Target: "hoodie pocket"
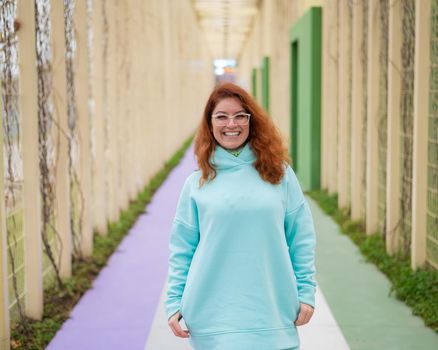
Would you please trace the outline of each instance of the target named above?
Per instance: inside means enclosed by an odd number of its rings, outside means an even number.
[[[296,299],[296,305],[295,310],[296,310],[294,322],[298,319],[299,314],[300,310],[300,303],[298,299]]]
[[[186,324],[186,325],[189,330],[189,327],[186,319],[184,315],[185,315],[184,306],[183,300],[182,299],[180,306],[180,313],[183,319],[185,324]]]

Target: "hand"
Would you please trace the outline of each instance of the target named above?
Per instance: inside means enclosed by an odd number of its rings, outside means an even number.
[[[173,315],[169,318],[168,323],[175,336],[183,338],[189,338],[189,330],[183,330],[180,325],[179,322],[181,320],[182,316],[179,311]]]
[[[295,325],[297,326],[301,326],[307,324],[310,320],[314,312],[314,308],[313,307],[309,305],[304,303],[300,303],[300,310],[297,319],[296,318]]]

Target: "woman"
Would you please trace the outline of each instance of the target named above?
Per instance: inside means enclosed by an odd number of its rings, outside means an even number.
[[[288,162],[288,155],[279,133],[271,120],[246,91],[236,85],[228,83],[216,88],[209,97],[195,141],[195,148],[199,169],[188,177],[181,192],[171,234],[170,247],[168,290],[166,304],[169,325],[176,336],[189,339],[195,350],[275,350],[298,349],[299,343],[296,327],[308,323],[313,313],[315,288],[314,275],[314,254],[315,238],[312,216],[296,177]],[[179,323],[183,317],[188,329],[183,331]]]

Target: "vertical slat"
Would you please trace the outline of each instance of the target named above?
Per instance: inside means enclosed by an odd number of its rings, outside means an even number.
[[[108,109],[108,123],[109,141],[108,148],[109,153],[107,156],[108,166],[107,170],[108,174],[108,206],[110,222],[116,222],[119,217],[118,194],[117,188],[118,180],[118,142],[117,138],[118,136],[116,124],[117,98],[116,94],[117,74],[117,51],[118,49],[116,43],[116,21],[117,17],[116,10],[116,3],[113,1],[106,1],[108,24],[108,65],[107,69]]]
[[[7,250],[7,240],[6,217],[4,191],[4,166],[3,151],[0,153],[0,231],[0,286],[1,284],[0,293],[0,349],[9,350],[10,346],[10,328],[9,309],[8,286]],[[3,150],[3,122],[3,118],[0,118],[0,149]],[[2,101],[4,100],[0,98],[0,110],[3,110]]]
[[[75,69],[75,87],[78,125],[79,159],[79,186],[80,190],[79,194],[81,229],[80,249],[84,257],[91,256],[93,245],[93,236],[91,212],[91,161],[89,109],[88,107],[89,97],[88,58],[88,41],[87,18],[87,13],[86,0],[75,1],[75,8],[73,16],[74,22],[77,48],[74,61]]]
[[[136,170],[135,184],[137,193],[140,192],[146,182],[145,179],[145,171],[146,163],[144,160],[146,152],[143,151],[144,143],[144,139],[142,136],[145,130],[143,127],[145,116],[143,112],[138,113],[134,112],[134,129],[132,130],[134,135],[134,140],[135,156],[134,163]],[[134,52],[134,68],[136,75],[133,83],[134,99],[133,111],[143,111],[142,107],[143,93],[142,85],[143,75],[143,55],[145,44],[142,40],[136,43],[137,48]],[[136,0],[136,6],[132,7],[132,12],[135,19],[131,24],[132,28],[132,33],[141,33],[138,28],[142,28],[142,16],[144,4],[141,0]],[[159,72],[158,73],[161,77],[161,88],[158,93],[161,98],[164,98],[164,91],[165,77],[161,67],[165,59],[160,60]],[[161,41],[161,44],[157,53],[158,56],[163,58],[162,53],[165,44]],[[161,113],[165,119],[165,106],[162,106]],[[161,16],[159,16],[161,24],[163,20]],[[160,37],[159,39],[162,40],[164,38]],[[164,120],[161,122],[164,124]]]
[[[396,252],[398,243],[400,212],[399,200],[400,178],[400,114],[401,68],[401,6],[400,1],[392,1],[389,7],[389,31],[388,36],[389,40],[388,55],[388,142],[387,165],[387,203],[386,246],[388,253],[392,254]]]
[[[334,0],[332,1],[328,1],[328,6],[330,9],[330,13],[329,48],[329,71],[328,75],[331,86],[328,98],[329,100],[329,108],[326,112],[328,116],[327,119],[332,128],[329,134],[328,142],[329,146],[330,161],[328,164],[328,189],[330,194],[334,194],[338,191],[337,172],[338,161],[337,146],[337,132],[338,112],[337,108],[338,90],[338,53],[337,48],[339,28],[338,27],[338,2]]]
[[[364,204],[362,201],[362,189],[361,178],[363,173],[362,144],[363,143],[362,136],[363,125],[362,110],[364,96],[363,85],[363,77],[364,71],[361,57],[362,55],[362,40],[364,27],[363,22],[364,21],[362,7],[361,3],[353,3],[352,48],[352,72],[354,72],[352,79],[352,126],[351,133],[352,137],[351,166],[351,216],[353,220],[358,220],[361,218],[362,208]]]
[[[322,42],[322,89],[321,94],[322,98],[321,121],[321,189],[328,189],[329,183],[329,176],[328,172],[329,164],[329,120],[329,115],[328,111],[330,103],[330,95],[328,87],[330,86],[329,65],[330,60],[329,45],[328,46],[330,22],[329,9],[330,4],[326,2],[323,8],[323,22],[322,20],[323,28],[322,33],[323,37]]]
[[[413,147],[412,214],[411,264],[413,269],[423,265],[426,259],[426,227],[427,193],[427,159],[428,139],[429,87],[430,59],[430,20],[431,0],[417,1],[416,18],[415,43],[415,62],[414,85],[414,116]]]
[[[165,81],[164,86],[164,95],[166,100],[170,102],[170,96],[173,96],[173,79],[175,79],[175,67],[172,58],[174,55],[172,38],[174,31],[174,24],[172,21],[172,7],[168,0],[164,0],[161,5],[162,9],[162,21],[164,28],[163,37],[163,52],[165,68],[164,71],[164,77]],[[177,110],[176,101],[172,101],[176,103],[166,103],[164,107],[164,123],[166,130],[171,130],[172,118]],[[165,136],[165,155],[170,154],[173,145],[170,139],[170,136],[174,137],[174,132],[170,131],[168,135]],[[146,155],[147,166],[146,173],[146,181],[151,175],[152,160],[153,155]],[[145,116],[144,121],[147,124],[149,116]],[[155,137],[152,134],[151,137]]]
[[[62,247],[60,261],[60,274],[62,278],[71,277],[72,243],[69,206],[70,200],[69,178],[68,163],[68,140],[66,134],[68,128],[66,86],[67,88],[66,77],[64,15],[64,6],[62,1],[51,1],[52,40],[53,64],[52,68],[53,76],[53,89],[56,93],[53,94],[54,113],[53,117],[58,123],[61,134],[58,139],[56,174],[56,219],[55,226],[60,238]]]
[[[105,189],[105,172],[104,135],[105,126],[104,119],[104,87],[103,66],[104,62],[103,57],[103,2],[106,0],[93,0],[92,17],[92,33],[93,31],[92,56],[91,85],[93,100],[93,120],[94,142],[93,176],[92,180],[93,184],[93,219],[94,227],[99,234],[105,234],[107,231],[106,223],[107,219]]]
[[[366,230],[367,234],[376,233],[378,226],[378,131],[379,109],[379,52],[380,48],[379,19],[379,7],[378,0],[369,0],[368,21],[368,67],[367,71],[368,75],[367,96],[367,138],[366,143],[367,147],[366,160],[367,167],[366,172],[366,189],[367,193],[366,198]]]
[[[37,71],[35,65],[36,60],[35,33],[35,6],[30,6],[26,0],[20,0],[18,4],[18,17],[23,24],[18,33],[20,52],[19,56],[20,74],[22,78],[20,82],[19,107],[22,117],[23,163],[23,172],[24,212],[23,225],[24,233],[25,269],[24,273],[26,289],[25,294],[25,312],[28,317],[35,319],[41,319],[43,311],[42,255],[41,232],[40,178],[38,143],[38,105]]]
[[[135,108],[135,95],[133,92],[136,88],[135,81],[137,78],[135,69],[136,69],[135,60],[136,62],[136,46],[133,42],[137,43],[135,31],[136,21],[135,11],[138,7],[137,6],[136,1],[125,3],[126,8],[125,19],[124,19],[127,29],[125,34],[127,37],[128,48],[127,49],[128,53],[126,65],[127,70],[126,75],[127,84],[125,92],[127,100],[129,99],[129,103],[126,103],[126,109],[129,114],[129,124],[126,122],[125,133],[126,137],[129,141],[128,150],[127,150],[129,157],[129,165],[125,171],[124,175],[127,188],[127,196],[128,200],[125,207],[128,207],[129,201],[134,199],[137,193],[136,186],[137,180],[136,153],[135,140],[136,142],[135,129],[136,125],[135,120],[139,113]]]
[[[338,81],[338,125],[337,123],[338,133],[337,151],[338,157],[337,178],[338,208],[344,208],[348,207],[348,188],[349,184],[348,179],[348,132],[347,128],[348,124],[348,95],[349,97],[348,84],[349,80],[348,73],[348,25],[348,5],[347,1],[339,1],[339,27],[338,50],[338,73],[337,77]]]

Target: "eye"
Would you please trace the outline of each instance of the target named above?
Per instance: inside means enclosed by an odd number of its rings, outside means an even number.
[[[247,119],[247,115],[245,114],[238,114],[235,116],[235,120],[238,121],[243,121]]]
[[[219,121],[225,121],[229,118],[227,116],[223,115],[218,115],[214,117]]]

